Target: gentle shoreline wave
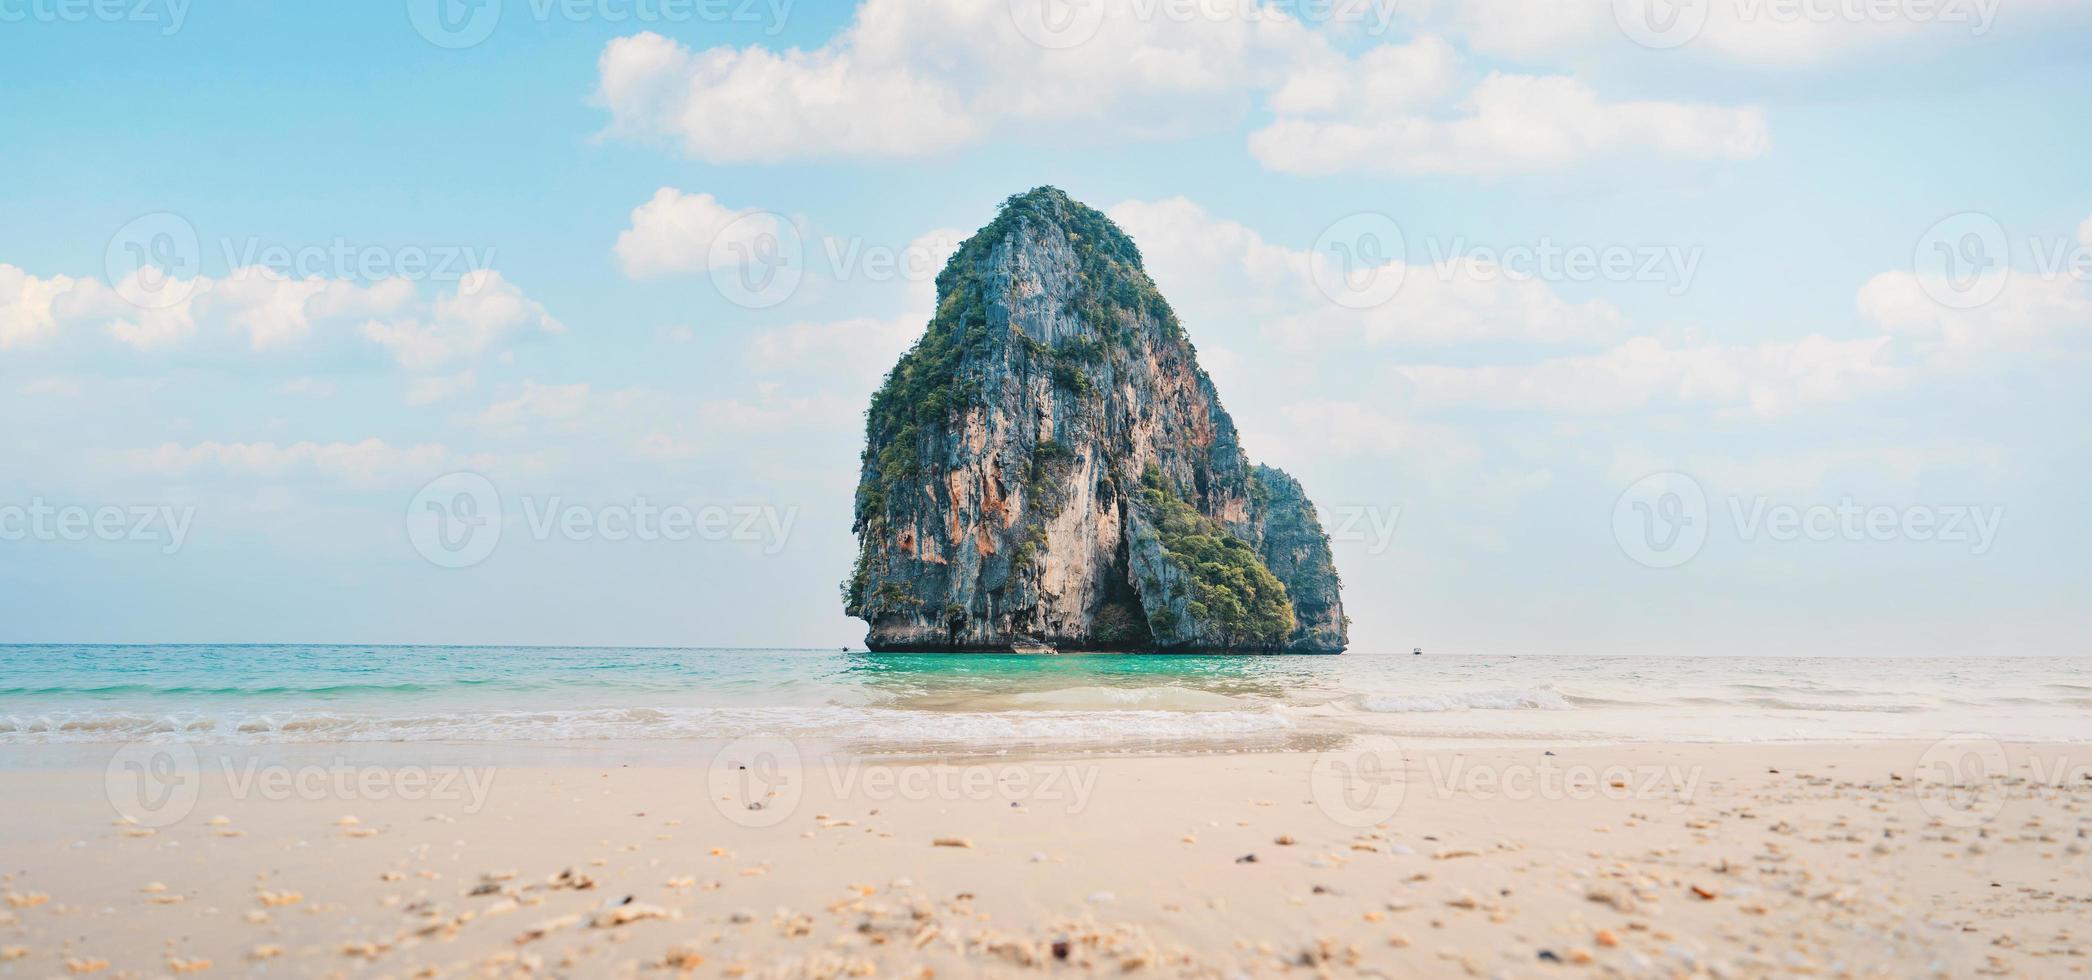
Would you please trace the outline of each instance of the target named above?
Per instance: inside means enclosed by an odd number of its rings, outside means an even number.
[[[1268,745],[1275,738],[1376,733],[1487,738],[1753,740],[1915,738],[1973,731],[2036,740],[2076,738],[2092,721],[2092,658],[1874,661],[1856,658],[1418,657],[1357,653],[1336,657],[881,655],[823,650],[276,646],[0,646],[0,746],[173,739],[243,743],[471,741],[651,741],[765,736],[992,750],[1000,746]]]

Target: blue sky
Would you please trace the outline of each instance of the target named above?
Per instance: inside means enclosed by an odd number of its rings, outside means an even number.
[[[146,3],[139,21],[54,1],[0,0],[0,389],[0,641],[274,641],[845,645],[862,637],[834,597],[853,550],[847,526],[864,399],[927,316],[933,267],[1009,193],[1051,182],[1120,220],[1186,323],[1255,457],[1295,472],[1333,525],[1357,649],[1501,653],[2078,653],[2088,626],[2086,333],[2092,329],[2092,129],[2079,105],[2092,84],[2092,14],[2047,0],[1898,7],[1888,18],[1825,0],[1788,17],[1752,0],[1707,0],[1672,47],[1642,47],[1622,25],[1638,0],[1262,7],[1162,0],[700,4],[491,0],[492,33],[461,48],[415,28],[442,0],[356,5]],[[430,482],[460,471],[485,475],[502,512],[497,545],[464,568],[424,558],[407,513]],[[1381,221],[1399,229],[1398,287],[1376,303],[1331,293],[1334,244]],[[677,541],[546,530],[548,508],[619,520],[653,505],[724,523]],[[799,242],[796,287],[737,303],[725,256],[772,241]],[[125,513],[124,532],[56,528],[65,509]],[[1614,275],[1542,263],[1547,254],[1623,257]],[[1657,554],[1638,536],[1675,517],[1687,537]],[[165,264],[127,282],[135,244]],[[1078,33],[1039,35],[1041,3]]]

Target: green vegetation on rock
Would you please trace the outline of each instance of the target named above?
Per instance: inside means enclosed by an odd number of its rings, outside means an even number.
[[[924,334],[891,370],[866,412],[867,453],[875,446],[878,486],[861,486],[856,501],[856,518],[878,518],[886,501],[884,488],[918,476],[924,469],[923,451],[928,436],[980,395],[980,380],[961,371],[969,356],[990,354],[987,269],[989,256],[1019,225],[1057,226],[1065,233],[1079,260],[1080,289],[1073,312],[1123,344],[1126,330],[1141,317],[1152,317],[1170,336],[1182,336],[1176,316],[1145,273],[1136,244],[1101,212],[1075,201],[1057,188],[1043,187],[1006,199],[994,220],[964,242],[937,277],[939,304]],[[1086,398],[1097,390],[1085,367],[1103,362],[1108,353],[1099,340],[1069,341],[1052,350],[1038,340],[1018,334],[1025,353],[1034,358],[1050,358],[1049,369],[1056,385]]]
[[[1193,593],[1185,609],[1195,621],[1216,625],[1233,645],[1282,642],[1296,628],[1295,614],[1283,584],[1275,577],[1251,546],[1215,521],[1203,515],[1176,494],[1156,467],[1149,465],[1143,476],[1142,501],[1152,515],[1165,552],[1190,578]]]

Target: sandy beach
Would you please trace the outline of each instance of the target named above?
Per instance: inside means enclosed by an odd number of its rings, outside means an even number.
[[[955,760],[838,757],[786,742],[574,746],[12,747],[6,750],[0,974],[20,976],[202,974],[424,976],[476,975],[961,976],[1073,971],[1181,976],[1288,975],[2083,975],[2092,945],[2092,745],[1965,743],[1548,745],[1541,741],[1405,744],[1371,737],[1311,752],[1122,756],[1071,754]]]

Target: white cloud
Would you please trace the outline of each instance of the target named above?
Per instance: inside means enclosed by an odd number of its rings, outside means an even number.
[[[1117,139],[1167,136],[1232,124],[1250,108],[1252,92],[1276,84],[1293,64],[1330,50],[1322,38],[1269,7],[1247,11],[1202,4],[1165,17],[1137,0],[1106,0],[1085,10],[1103,18],[1095,37],[1065,48],[1046,48],[1021,32],[1010,5],[959,0],[865,0],[843,32],[814,50],[717,47],[697,53],[659,35],[643,33],[610,41],[600,57],[597,101],[611,112],[611,135],[675,141],[692,157],[718,162],[770,161],[806,157],[909,157],[949,150],[1020,129],[1032,136],[1097,132]]]
[[[1757,68],[1849,67],[1855,58],[1878,52],[1908,56],[1911,51],[1979,43],[1997,32],[2052,30],[2067,17],[2083,15],[2083,7],[2068,0],[2015,0],[2011,3],[1892,0],[1888,2],[1780,4],[1739,0],[1715,0],[1699,5],[1669,3],[1659,0],[1495,0],[1374,0],[1375,6],[1400,12],[1414,27],[1456,35],[1478,53],[1521,60],[1641,53],[1624,28],[1646,8],[1660,16],[1705,14],[1705,20],[1676,47],[1656,53],[1672,61],[1703,60]]]
[[[1427,35],[1405,44],[1382,44],[1351,60],[1332,58],[1304,65],[1293,71],[1269,98],[1269,108],[1284,116],[1343,116],[1366,117],[1405,113],[1426,107],[1450,96],[1459,80],[1461,58],[1443,38]]]
[[[1253,313],[1268,320],[1267,334],[1293,350],[1393,345],[1438,347],[1480,341],[1509,340],[1553,344],[1593,344],[1614,341],[1626,332],[1624,319],[1611,305],[1596,300],[1571,304],[1541,280],[1515,276],[1475,258],[1455,257],[1386,271],[1401,276],[1399,289],[1385,303],[1356,310],[1337,304],[1316,284],[1340,282],[1332,257],[1273,243],[1237,222],[1213,217],[1192,201],[1176,198],[1158,202],[1125,202],[1109,211],[1137,242],[1150,273],[1165,296],[1212,317]]]
[[[702,449],[694,442],[665,431],[652,431],[634,441],[631,447],[631,453],[634,458],[645,461],[662,462],[683,461],[697,457]]]
[[[59,376],[52,376],[32,380],[20,386],[20,393],[34,397],[78,398],[83,392],[83,385],[76,379]]]
[[[340,389],[334,382],[311,378],[295,378],[280,383],[273,389],[279,394],[324,398],[334,396]]]
[[[1802,493],[1822,489],[1836,479],[1844,488],[1870,487],[1879,492],[1913,492],[1922,474],[1944,467],[1980,467],[1991,471],[2002,467],[2005,453],[1995,447],[1959,445],[1830,447],[1760,455],[1693,454],[1684,459],[1683,469],[1714,491],[1747,494],[1770,493]],[[1653,462],[1641,453],[1622,453],[1611,473],[1625,485],[1652,472],[1679,467],[1676,463]]]
[[[1745,159],[1765,153],[1770,141],[1764,109],[1650,101],[1604,101],[1587,85],[1572,77],[1491,73],[1471,90],[1451,115],[1390,113],[1377,107],[1375,98],[1328,99],[1336,116],[1286,116],[1251,134],[1250,151],[1267,169],[1311,176],[1352,172],[1405,176],[1435,174],[1497,176],[1554,171],[1597,160],[1647,153],[1691,160]]]
[[[728,398],[707,400],[698,407],[697,419],[701,429],[747,436],[793,429],[856,429],[863,410],[863,397],[820,390],[810,396],[791,393],[792,389],[778,381],[757,384],[754,398]]]
[[[632,226],[621,233],[613,249],[626,276],[637,279],[670,274],[704,272],[716,267],[727,267],[753,253],[767,236],[773,242],[787,233],[779,216],[754,208],[730,209],[708,193],[686,193],[674,187],[661,187],[650,200],[631,211]]]
[[[477,383],[477,371],[468,369],[454,374],[423,377],[415,379],[410,383],[403,397],[403,401],[410,406],[428,405],[447,400],[474,388]]]
[[[1417,441],[1419,432],[1414,423],[1397,419],[1366,403],[1355,400],[1313,400],[1287,405],[1281,410],[1290,431],[1338,454],[1389,454],[1411,446]]]
[[[883,375],[925,330],[928,313],[885,319],[862,317],[830,322],[805,322],[757,332],[749,343],[749,358],[754,369],[766,372],[812,372],[875,377]]]
[[[1412,402],[1420,407],[1587,414],[1625,413],[1653,407],[1704,406],[1726,413],[1744,411],[1759,417],[1777,417],[1806,406],[1842,400],[1866,392],[1896,388],[1908,380],[1907,371],[1887,362],[1888,337],[1839,340],[1813,335],[1796,340],[1744,345],[1670,346],[1652,337],[1636,337],[1600,354],[1549,359],[1533,363],[1472,366],[1404,365],[1393,369],[1409,385]]]
[[[591,386],[585,383],[547,385],[526,379],[517,395],[494,403],[476,413],[459,417],[458,422],[493,434],[517,437],[547,425],[561,431],[573,431],[576,422],[590,406]]]
[[[943,150],[978,138],[979,125],[956,94],[904,65],[872,65],[845,48],[833,45],[816,51],[716,48],[697,53],[655,33],[648,32],[611,41],[600,57],[598,99],[613,113],[613,134],[677,139],[691,156],[718,162],[766,161],[813,154],[907,156]]]
[[[58,318],[54,306],[59,298],[72,290],[77,281],[62,275],[46,279],[30,275],[17,267],[0,262],[0,351],[42,343],[58,331]]]
[[[414,297],[413,285],[403,280],[381,280],[365,286],[345,280],[291,279],[261,266],[238,269],[225,280],[205,283],[202,294],[204,304],[223,308],[231,325],[247,336],[250,346],[256,351],[287,347],[307,337],[316,319],[380,315],[404,308]]]
[[[46,309],[55,316],[40,323],[47,335],[64,320],[97,323],[122,344],[141,351],[167,350],[196,340],[206,327],[222,328],[224,335],[243,338],[254,351],[288,348],[307,338],[318,319],[386,314],[405,307],[414,298],[413,284],[398,280],[381,280],[367,285],[343,280],[292,279],[264,266],[239,267],[224,277],[168,278],[152,267],[132,271],[110,288],[97,280],[60,277],[49,282],[66,284]],[[5,282],[0,280],[0,296],[5,294]]]
[[[1769,145],[1763,110],[1655,101],[1605,101],[1575,77],[1492,74],[1474,83],[1452,44],[1431,34],[1346,55],[1321,32],[1257,2],[1158,6],[1141,0],[1100,0],[1077,13],[1097,17],[1095,34],[1071,46],[1041,45],[1018,28],[1018,21],[1041,13],[1030,2],[981,4],[958,0],[864,0],[850,25],[817,50],[714,47],[699,53],[651,32],[615,39],[601,52],[596,100],[611,113],[609,135],[677,143],[688,155],[713,162],[760,162],[807,158],[920,156],[998,139],[1038,140],[1175,138],[1237,124],[1261,99],[1278,119],[1250,137],[1251,153],[1268,168],[1292,173],[1501,174],[1544,171],[1608,156],[1651,154],[1697,160],[1754,157]]]
[[[462,275],[451,293],[440,292],[417,309],[415,284],[398,278],[369,282],[288,277],[261,265],[236,269],[222,278],[167,279],[155,268],[135,269],[112,287],[90,278],[33,277],[10,265],[0,264],[0,349],[47,346],[61,340],[70,323],[100,328],[118,344],[140,352],[167,351],[196,343],[233,342],[256,352],[287,350],[310,340],[318,324],[370,317],[357,333],[389,350],[401,364],[415,370],[429,370],[482,354],[515,337],[533,332],[558,333],[564,328],[537,304],[491,269]]]
[[[402,367],[417,372],[433,371],[481,356],[521,336],[563,333],[563,325],[494,270],[478,270],[462,276],[454,293],[439,295],[425,316],[367,321],[361,328],[362,336],[387,349]]]
[[[1913,340],[1923,350],[1948,359],[1976,352],[2036,351],[2069,345],[2083,348],[2092,338],[2092,286],[2068,274],[2042,276],[2026,270],[1990,271],[1974,283],[1951,283],[1929,273],[1924,277],[1910,271],[1898,270],[1878,274],[1861,287],[1856,299],[1859,312],[1886,332]],[[1995,298],[1964,310],[1934,299],[1978,296],[1996,290]]]
[[[376,437],[353,443],[303,441],[287,444],[271,442],[205,442],[190,444],[169,442],[153,448],[130,450],[119,455],[122,463],[130,471],[161,476],[185,476],[206,471],[232,476],[275,478],[314,475],[365,485],[380,484],[435,472],[462,459],[441,445],[427,443],[398,448]]]

